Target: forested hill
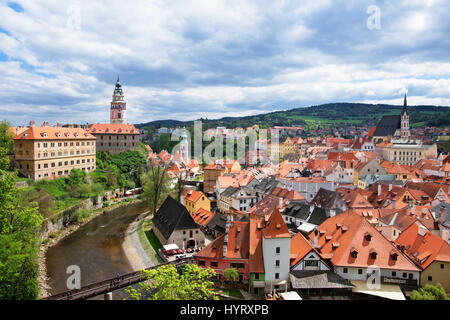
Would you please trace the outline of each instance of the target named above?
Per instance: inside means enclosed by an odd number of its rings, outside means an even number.
[[[225,126],[228,128],[241,127],[246,127],[258,124],[263,127],[276,126],[301,126],[308,125],[331,126],[338,126],[354,124],[359,125],[375,125],[382,116],[387,115],[396,115],[401,113],[403,107],[399,105],[351,103],[329,103],[315,106],[291,109],[292,110],[279,111],[251,116],[239,117],[226,117],[219,119],[198,119],[208,124],[208,127]],[[436,126],[441,127],[450,126],[450,108],[446,106],[408,106],[408,111],[410,115],[410,122],[412,127]],[[170,127],[187,125],[188,126],[192,125],[193,121],[159,120],[146,123],[136,124],[136,128],[151,127],[159,128],[165,126]]]

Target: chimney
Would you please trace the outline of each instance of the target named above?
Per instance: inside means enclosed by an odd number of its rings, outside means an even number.
[[[378,191],[377,195],[380,196],[381,196],[381,187],[382,189],[381,184],[378,184]]]
[[[389,191],[392,191],[392,184],[389,184]]]
[[[49,122],[45,121],[44,121],[42,126],[47,127],[45,126],[49,126]]]
[[[282,208],[283,204],[283,198],[281,197],[279,197],[279,208]]]
[[[396,203],[394,200],[392,203],[392,208],[395,209],[396,209]]]
[[[56,127],[62,127],[62,124],[58,122],[56,125]]]
[[[35,121],[30,121],[29,123],[29,127],[34,127],[35,125]]]

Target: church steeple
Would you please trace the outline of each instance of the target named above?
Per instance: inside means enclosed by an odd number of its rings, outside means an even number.
[[[407,99],[406,94],[405,92],[403,107],[402,113],[400,117],[401,117],[401,128],[400,133],[402,138],[409,138],[411,134],[410,135],[409,126],[409,116],[407,110]]]
[[[406,113],[407,114],[408,114],[407,111],[407,97],[405,92],[403,107],[402,114],[402,115]]]

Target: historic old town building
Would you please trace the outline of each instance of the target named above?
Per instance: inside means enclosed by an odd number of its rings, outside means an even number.
[[[46,122],[44,126],[37,127],[33,125],[14,137],[14,154],[15,166],[21,174],[33,180],[48,179],[52,179],[68,175],[73,168],[75,168],[89,172],[95,170],[96,164],[96,152],[95,137],[81,128],[50,127]]]

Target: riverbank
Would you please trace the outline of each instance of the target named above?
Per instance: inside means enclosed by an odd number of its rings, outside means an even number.
[[[139,229],[143,227],[142,225],[145,217],[149,212],[145,212],[139,216],[133,223],[129,225],[125,233],[124,241],[122,245],[123,251],[131,267],[136,271],[150,267],[155,265],[151,258],[144,248],[144,244],[142,244],[139,235]]]
[[[40,292],[39,297],[41,298],[49,296],[51,288],[49,284],[49,278],[47,272],[46,262],[46,258],[47,250],[52,247],[56,245],[57,243],[94,219],[98,216],[124,206],[127,206],[143,200],[135,199],[134,200],[127,202],[118,203],[114,206],[103,208],[98,209],[92,212],[90,216],[80,223],[68,226],[68,227],[51,235],[48,239],[43,242],[40,248],[38,263],[39,263],[39,275],[38,279]]]

